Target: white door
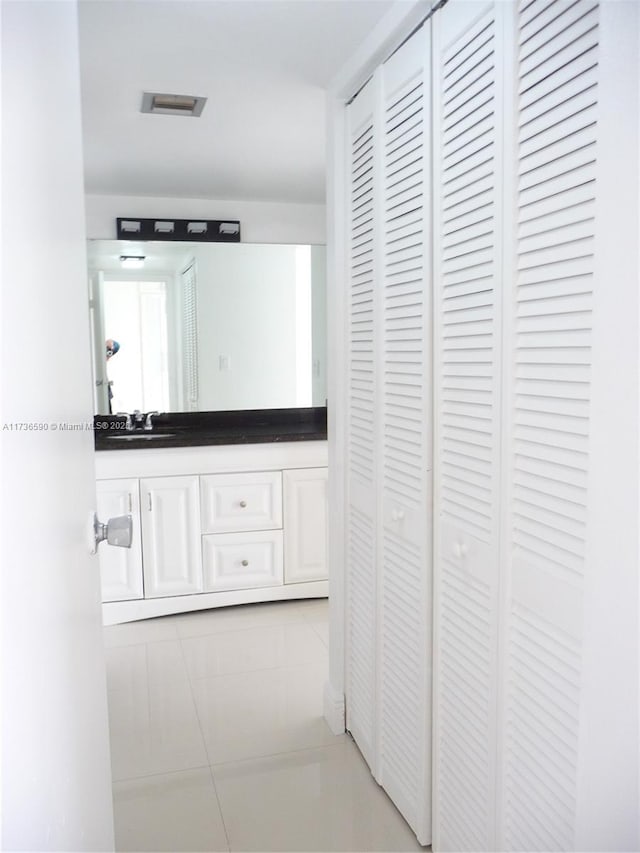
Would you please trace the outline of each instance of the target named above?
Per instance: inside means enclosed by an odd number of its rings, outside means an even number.
[[[140,480],[140,491],[142,531],[144,558],[144,585],[146,598],[179,595],[201,592],[203,588],[200,515],[199,508],[199,478],[195,476],[180,477],[157,477]]]
[[[638,828],[637,704],[637,209],[637,68],[638,4],[577,2],[478,3],[461,0],[447,4],[434,18],[436,356],[436,483],[435,746],[434,846],[441,850],[525,850],[636,849]]]
[[[87,311],[85,236],[76,6],[72,3],[2,3],[2,120],[3,126],[2,257],[3,307],[0,341],[2,352],[2,449],[3,532],[2,541],[2,724],[2,849],[23,850],[113,850],[113,829],[106,687],[102,633],[98,558],[90,557],[85,539],[86,518],[96,502],[92,428],[82,428],[92,421],[93,406],[90,341]],[[66,423],[80,426],[72,430],[62,428]]]
[[[377,400],[375,386],[375,346],[378,333],[374,309],[374,148],[378,143],[374,137],[374,104],[373,81],[369,81],[349,107],[347,114],[349,141],[347,160],[350,172],[348,318],[348,370],[346,554],[348,569],[346,576],[346,663],[345,682],[347,727],[374,773],[376,760],[375,743],[376,718],[375,685],[377,574],[375,544],[376,517],[375,510],[376,457],[375,422]]]
[[[128,514],[132,515],[133,533],[131,548],[121,548],[102,545],[99,552],[102,598],[103,602],[136,599],[143,598],[143,581],[139,494],[138,479],[113,479],[98,481],[96,485],[98,517],[102,522],[106,522],[109,518]]]
[[[434,845],[444,850],[496,850],[494,816],[495,808],[498,596],[499,590],[498,504],[500,461],[500,295],[502,284],[502,147],[503,103],[501,83],[503,15],[510,4],[459,1],[447,4],[433,18],[434,212],[435,455],[434,460],[434,652]]]
[[[431,459],[431,289],[429,244],[430,116],[430,24],[425,24],[379,70],[348,107],[351,150],[351,267],[349,297],[350,318],[347,555],[347,678],[346,691],[347,725],[377,779],[424,844],[430,843],[431,725]]]
[[[380,331],[378,346],[378,451],[380,458],[377,486],[379,519],[378,547],[379,575],[378,608],[379,654],[378,779],[423,844],[431,842],[431,602],[432,598],[431,543],[431,339],[430,176],[430,21],[426,24],[382,66],[381,141],[380,254],[378,296]]]

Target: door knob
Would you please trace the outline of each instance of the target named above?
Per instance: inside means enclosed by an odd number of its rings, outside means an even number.
[[[405,515],[404,510],[403,510],[393,509],[391,515],[393,521],[400,521],[404,519]]]
[[[468,546],[464,543],[456,542],[453,546],[453,553],[456,558],[462,558],[467,556],[468,552]]]
[[[90,554],[96,554],[99,543],[105,540],[112,546],[131,548],[132,543],[133,529],[132,516],[128,514],[111,518],[105,525],[99,521],[96,512],[91,511],[87,523],[87,543]]]

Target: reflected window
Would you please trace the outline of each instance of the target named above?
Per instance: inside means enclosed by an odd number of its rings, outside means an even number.
[[[169,407],[169,368],[167,306],[167,281],[128,281],[105,280],[103,284],[103,308],[106,337],[116,339],[120,345],[117,355],[110,359],[107,367],[108,379],[111,383],[113,412],[131,412],[137,409],[144,411],[167,411]]]

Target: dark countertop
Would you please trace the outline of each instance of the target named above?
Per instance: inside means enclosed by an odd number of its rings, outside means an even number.
[[[155,417],[153,430],[149,432],[139,428],[130,432],[124,428],[125,418],[112,415],[95,417],[95,450],[139,449],[217,445],[327,440],[327,411],[325,407],[297,409],[279,409],[221,412],[165,413]]]

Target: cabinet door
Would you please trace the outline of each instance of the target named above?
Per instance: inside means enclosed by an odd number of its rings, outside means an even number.
[[[288,470],[284,472],[285,560],[285,583],[293,583],[309,581],[323,580],[327,578],[327,484],[328,472],[326,468]]]
[[[144,581],[146,598],[169,596],[201,592],[203,587],[202,577],[200,517],[199,510],[199,482],[196,476],[180,477],[150,477],[140,481],[140,491],[144,560]]]
[[[138,481],[134,479],[98,480],[96,485],[98,518],[105,524],[111,517],[128,514],[132,514],[133,526],[133,537],[131,549],[110,546],[105,542],[100,545],[99,556],[101,578],[102,600],[106,602],[143,598],[143,588],[142,556]]]

